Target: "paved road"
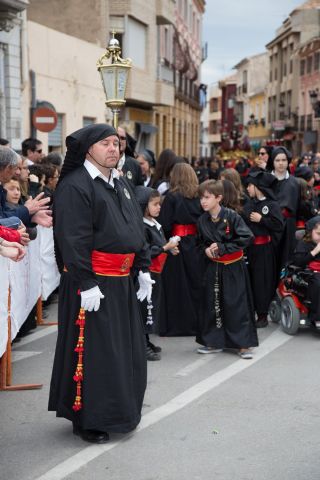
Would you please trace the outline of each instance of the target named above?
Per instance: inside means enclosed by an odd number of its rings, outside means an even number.
[[[47,413],[47,400],[56,335],[56,327],[41,327],[14,346],[13,383],[41,382],[44,387],[40,390],[13,392],[0,392],[0,480],[7,480],[177,480],[219,479],[224,480],[320,480],[320,388],[319,383],[320,335],[306,329],[294,337],[287,336],[274,324],[259,332],[261,346],[255,350],[254,361],[242,360],[233,352],[204,356],[197,355],[193,337],[155,339],[164,348],[161,362],[148,362],[148,388],[145,398],[143,419],[137,431],[130,435],[112,435],[110,443],[100,446],[88,445],[72,434],[69,422],[63,419],[56,419],[52,412]],[[49,321],[56,318],[56,305],[51,305]]]

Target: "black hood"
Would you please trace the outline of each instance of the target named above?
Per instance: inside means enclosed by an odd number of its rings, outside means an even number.
[[[67,150],[60,176],[59,183],[63,177],[75,169],[83,165],[89,148],[94,144],[103,139],[109,136],[114,135],[118,136],[117,132],[111,125],[103,124],[91,124],[74,132],[66,137],[66,144]]]
[[[274,190],[276,185],[278,181],[275,176],[265,171],[260,170],[258,171],[253,171],[248,174],[247,179],[247,184],[251,183],[257,187],[266,197],[270,199],[275,200],[276,198]]]

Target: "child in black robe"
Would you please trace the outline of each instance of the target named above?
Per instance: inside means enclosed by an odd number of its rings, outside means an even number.
[[[282,270],[291,259],[296,243],[296,237],[295,239],[297,213],[300,202],[300,186],[296,178],[289,174],[288,167],[292,159],[291,153],[284,146],[280,146],[273,149],[272,155],[269,163],[266,169],[272,170],[272,174],[278,179],[275,189],[275,195],[281,209],[284,221],[284,228],[283,232],[273,239],[277,252],[278,273]]]
[[[308,297],[311,302],[309,309],[309,317],[312,323],[318,328],[320,328],[320,216],[318,215],[306,222],[306,232],[304,238],[298,242],[293,257],[293,264],[304,268],[308,268],[314,272],[309,281],[308,282]]]
[[[239,214],[232,210],[220,205],[223,194],[223,186],[221,181],[209,180],[200,185],[199,190],[202,208],[205,212],[198,221],[198,235],[201,250],[206,254],[207,266],[203,283],[203,298],[199,326],[199,332],[195,340],[203,346],[198,349],[198,353],[215,353],[226,348],[237,349],[240,356],[245,359],[252,359],[250,348],[258,345],[258,341],[254,319],[254,311],[249,276],[243,257],[243,248],[248,247],[254,236]]]
[[[146,241],[149,246],[151,255],[151,264],[149,268],[152,278],[155,282],[153,286],[151,302],[144,300],[140,305],[142,315],[145,327],[147,350],[147,360],[153,361],[162,359],[160,357],[161,348],[155,345],[150,341],[149,334],[155,331],[159,325],[159,316],[161,293],[161,273],[167,258],[167,251],[176,256],[179,252],[178,245],[180,238],[177,236],[173,237],[167,242],[161,226],[156,220],[159,215],[161,207],[160,201],[161,197],[160,193],[156,190],[148,187],[138,186],[135,189],[135,195],[141,207],[144,216],[143,220],[145,228]]]
[[[277,270],[275,250],[272,241],[274,234],[282,232],[284,225],[283,219],[280,208],[275,200],[275,196],[272,188],[277,181],[275,177],[269,173],[261,171],[251,171],[247,178],[248,185],[247,188],[250,198],[243,209],[242,215],[246,223],[255,236],[253,242],[248,246],[246,250],[248,262],[248,268],[250,276],[255,310],[257,314],[256,328],[261,328],[265,327],[269,324],[267,318],[269,306],[275,294],[277,283]]]

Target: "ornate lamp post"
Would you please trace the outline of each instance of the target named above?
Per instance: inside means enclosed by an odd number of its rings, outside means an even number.
[[[113,36],[110,41],[105,53],[100,57],[97,63],[97,68],[100,73],[102,82],[106,97],[106,105],[112,110],[113,116],[113,124],[114,128],[118,128],[118,120],[120,109],[125,103],[125,93],[129,71],[130,70],[132,61],[129,59],[121,59],[121,50],[119,42],[114,36],[116,32],[112,32]]]

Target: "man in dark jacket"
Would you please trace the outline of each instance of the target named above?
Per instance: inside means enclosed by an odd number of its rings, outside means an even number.
[[[138,185],[144,185],[143,179],[143,175],[139,163],[131,156],[126,153],[127,143],[127,135],[125,131],[122,127],[118,127],[118,134],[120,141],[120,158],[117,167],[118,170],[123,172],[123,174],[128,180],[130,184],[133,188]]]

